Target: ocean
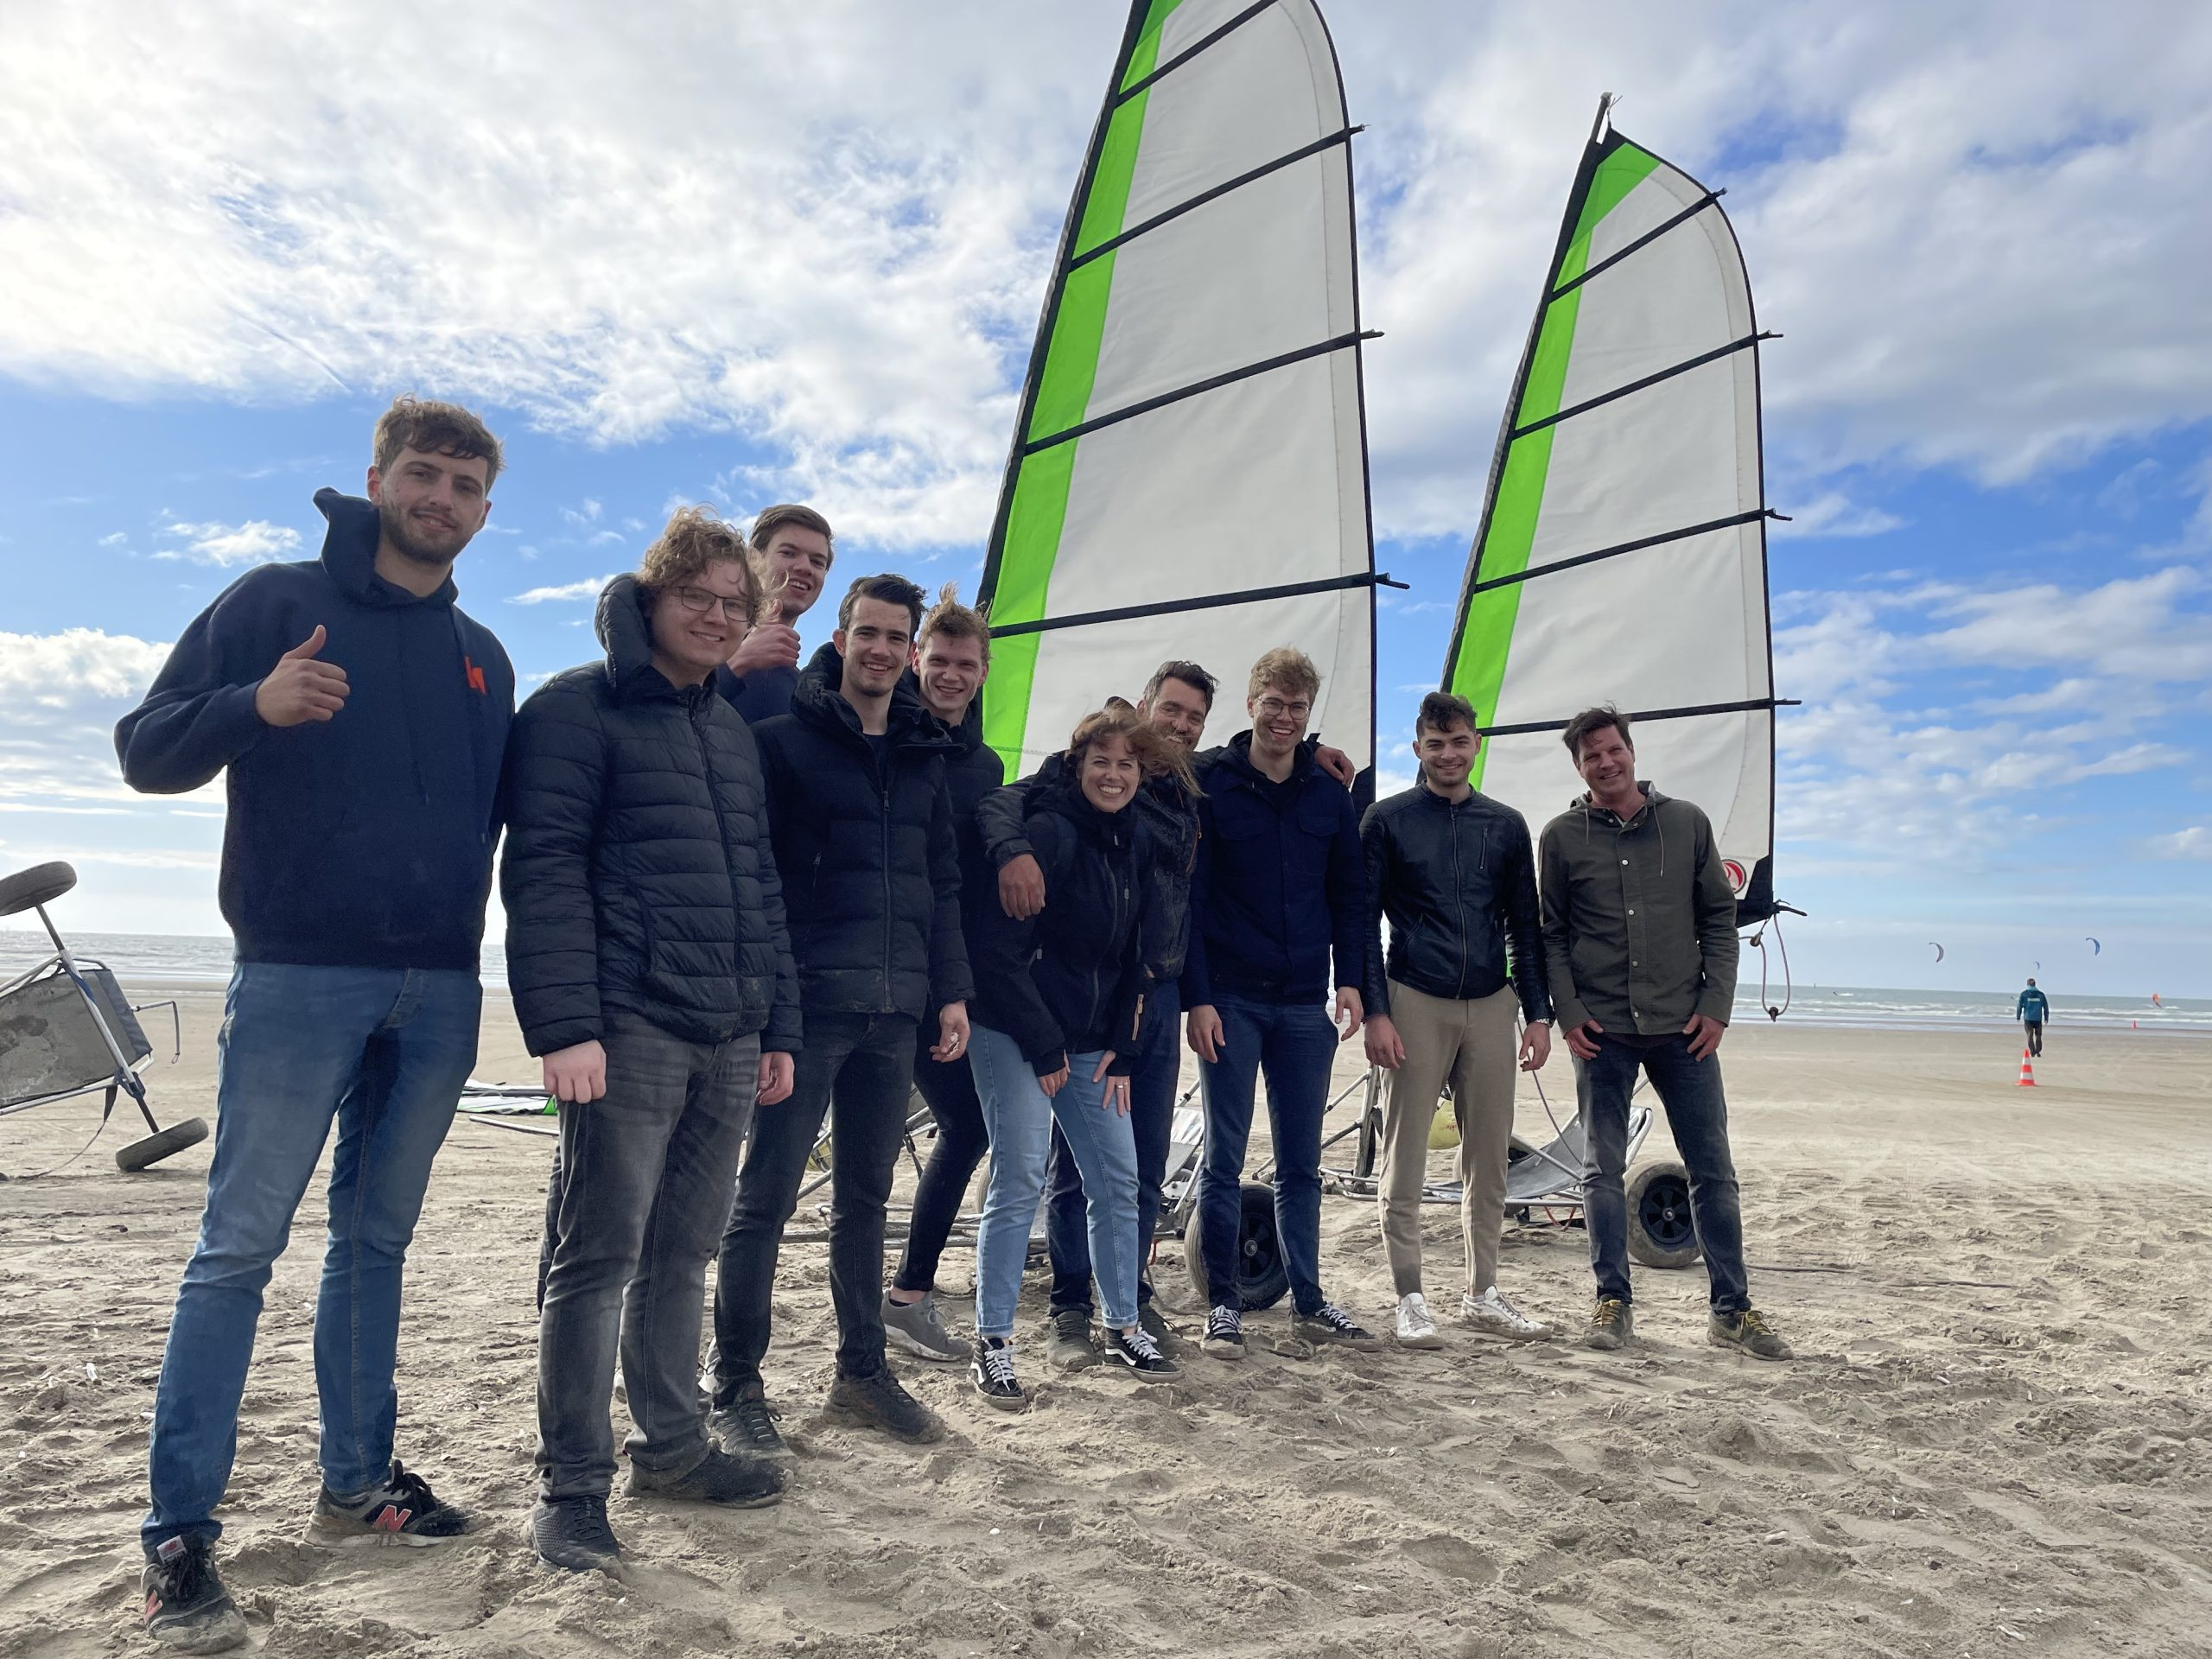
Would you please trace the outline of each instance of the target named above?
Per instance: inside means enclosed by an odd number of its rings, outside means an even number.
[[[1808,1025],[1882,1028],[1985,1028],[2012,1026],[2017,990],[1981,992],[1799,985],[1783,1019]],[[230,976],[232,945],[227,938],[85,933],[66,936],[76,954],[104,962],[123,977],[221,984]],[[2152,1006],[2147,994],[2141,998],[2052,995],[2052,1024],[2091,1028],[2212,1032],[2212,1000],[2162,998],[2163,1007]],[[37,963],[50,950],[43,932],[0,928],[0,982]],[[495,943],[486,941],[482,975],[487,987],[505,988],[504,959]],[[1755,984],[1739,989],[1735,1019],[1746,1023],[1764,1019]],[[1781,1001],[1779,984],[1769,985],[1770,1000]]]

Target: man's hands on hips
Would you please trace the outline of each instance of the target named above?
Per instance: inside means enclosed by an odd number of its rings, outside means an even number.
[[[942,1063],[950,1063],[963,1057],[968,1049],[971,1029],[965,1002],[959,1001],[945,1004],[940,1011],[940,1039],[931,1050],[931,1058]]]
[[[1540,1070],[1548,1061],[1551,1049],[1551,1028],[1548,1021],[1531,1021],[1525,1027],[1520,1049],[1520,1069],[1532,1072]]]
[[[1023,854],[1009,859],[998,874],[998,889],[1002,909],[1008,917],[1016,920],[1028,920],[1040,912],[1046,902],[1045,885],[1040,866],[1033,855]]]
[[[1727,1028],[1723,1021],[1701,1014],[1693,1014],[1682,1032],[1690,1038],[1689,1052],[1694,1059],[1700,1061],[1716,1052]]]
[[[1370,1065],[1394,1071],[1404,1063],[1407,1053],[1402,1041],[1389,1014],[1377,1013],[1365,1021],[1365,1052]]]
[[[607,1062],[603,1045],[595,1039],[546,1054],[542,1060],[543,1084],[548,1092],[564,1103],[588,1103],[604,1096],[607,1087]]]
[[[761,1053],[759,1069],[756,1100],[759,1105],[774,1105],[788,1098],[794,1087],[795,1071],[793,1056],[786,1052],[767,1051]]]

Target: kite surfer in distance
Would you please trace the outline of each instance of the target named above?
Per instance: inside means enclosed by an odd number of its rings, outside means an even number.
[[[2024,1023],[2027,1049],[2031,1057],[2040,1057],[2043,1052],[2042,1033],[2048,1014],[2048,998],[2037,987],[2035,978],[2030,977],[2016,1004],[2016,1018]]]

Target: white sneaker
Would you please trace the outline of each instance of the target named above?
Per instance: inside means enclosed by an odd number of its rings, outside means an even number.
[[[1521,1313],[1493,1285],[1480,1294],[1462,1296],[1461,1316],[1478,1331],[1514,1340],[1538,1340],[1553,1335],[1550,1325]]]
[[[1417,1292],[1402,1296],[1397,1305],[1395,1327],[1396,1340],[1401,1346],[1419,1349],[1435,1349],[1444,1346],[1444,1340],[1421,1294]]]

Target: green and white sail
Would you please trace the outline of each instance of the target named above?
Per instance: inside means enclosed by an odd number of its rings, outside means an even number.
[[[1264,650],[1288,644],[1307,652],[1324,675],[1313,728],[1364,766],[1372,754],[1372,566],[1348,122],[1337,62],[1324,22],[1311,0],[1136,0],[1061,237],[1021,402],[982,584],[994,632],[993,666],[982,700],[985,738],[1019,773],[1065,745],[1077,721],[1115,693],[1134,699],[1161,660],[1193,659],[1222,679],[1216,739],[1240,723],[1246,673]]]
[[[1773,710],[1759,397],[1758,332],[1743,259],[1716,193],[1609,127],[1607,99],[1580,166],[1500,435],[1444,675],[1445,688],[1469,697],[1485,734],[1476,786],[1519,810],[1539,830],[1582,787],[1559,734],[1578,710],[1609,701],[1633,716],[1640,776],[1704,809],[1715,826],[1746,924],[1772,912]]]

